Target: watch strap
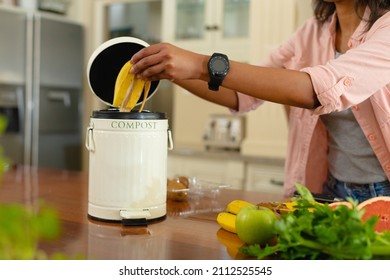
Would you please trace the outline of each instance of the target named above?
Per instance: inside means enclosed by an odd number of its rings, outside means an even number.
[[[210,77],[210,82],[209,80],[208,86],[210,90],[217,91],[219,90],[219,86],[220,86],[224,78],[223,76],[213,76],[215,77]]]

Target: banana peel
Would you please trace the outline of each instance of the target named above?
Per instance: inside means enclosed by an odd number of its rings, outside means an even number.
[[[256,205],[268,208],[278,214],[285,214],[291,211],[294,211],[297,204],[295,201],[289,201],[285,202],[261,202]]]
[[[146,102],[149,91],[151,86],[151,82],[142,79],[138,79],[133,73],[129,73],[133,65],[129,60],[122,67],[117,76],[114,89],[113,107],[119,107],[121,112],[130,112],[135,106],[139,100],[144,91],[144,97],[139,111],[142,111]]]
[[[144,94],[143,100],[139,110],[139,112],[142,112],[145,104],[146,104],[146,102],[148,95],[149,92],[151,87],[151,81],[147,80],[149,81],[145,81]]]

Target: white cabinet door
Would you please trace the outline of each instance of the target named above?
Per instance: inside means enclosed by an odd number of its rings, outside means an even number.
[[[244,185],[244,170],[245,166],[243,162],[239,160],[210,159],[198,158],[189,156],[168,155],[168,172],[167,174],[168,178],[172,178],[176,176],[183,176],[194,177],[211,182],[225,184],[229,185],[233,188],[242,189]]]
[[[265,164],[247,164],[246,169],[246,176],[245,190],[256,191],[269,192],[273,193],[282,194],[283,192],[284,170],[283,166],[276,166]]]
[[[207,54],[212,54],[209,52],[222,52],[227,54],[232,58],[236,60],[249,61],[250,23],[250,9],[252,0],[172,0],[170,1],[164,1],[164,7],[163,11],[168,14],[163,16],[164,22],[164,40],[171,42],[183,48]]]

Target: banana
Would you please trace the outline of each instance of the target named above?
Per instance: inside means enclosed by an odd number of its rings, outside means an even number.
[[[125,96],[127,90],[130,86],[134,78],[134,75],[130,73],[130,70],[133,64],[129,61],[123,65],[118,74],[116,79],[114,91],[114,95],[113,106],[118,107],[120,106]]]
[[[144,98],[142,106],[142,110],[147,97],[150,87],[150,81],[146,81],[142,79],[137,79],[134,74],[130,73],[131,67],[133,66],[131,62],[127,61],[122,67],[117,76],[114,89],[114,94],[113,107],[120,107],[120,111],[131,111],[135,106],[140,98],[141,95],[145,88]]]
[[[234,214],[238,214],[239,210],[244,207],[249,206],[255,205],[246,201],[240,200],[233,200],[227,205],[226,210],[228,212]]]
[[[249,202],[242,200],[234,200],[227,204],[225,211],[219,213],[217,217],[217,221],[221,228],[232,233],[236,233],[236,225],[235,227],[236,216],[243,207],[251,206],[255,205]],[[295,209],[296,202],[292,201],[293,202],[273,203],[262,203],[256,204],[259,206],[263,206],[271,209],[278,212],[282,213],[286,213]]]
[[[145,82],[144,80],[134,78],[132,83],[131,85],[126,92],[125,98],[124,99],[121,104],[120,109],[122,111],[131,111],[137,103],[141,95],[144,88]]]
[[[225,212],[219,212],[217,216],[217,222],[223,229],[233,233],[236,233],[236,224],[235,226],[236,220],[236,215],[231,213]]]

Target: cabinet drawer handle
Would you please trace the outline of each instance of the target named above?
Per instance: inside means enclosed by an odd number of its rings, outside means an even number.
[[[208,25],[204,28],[208,31],[215,31],[219,30],[219,29],[218,25]]]
[[[284,182],[280,180],[275,179],[271,178],[273,179],[270,179],[270,183],[273,185],[282,186],[284,185]]]

